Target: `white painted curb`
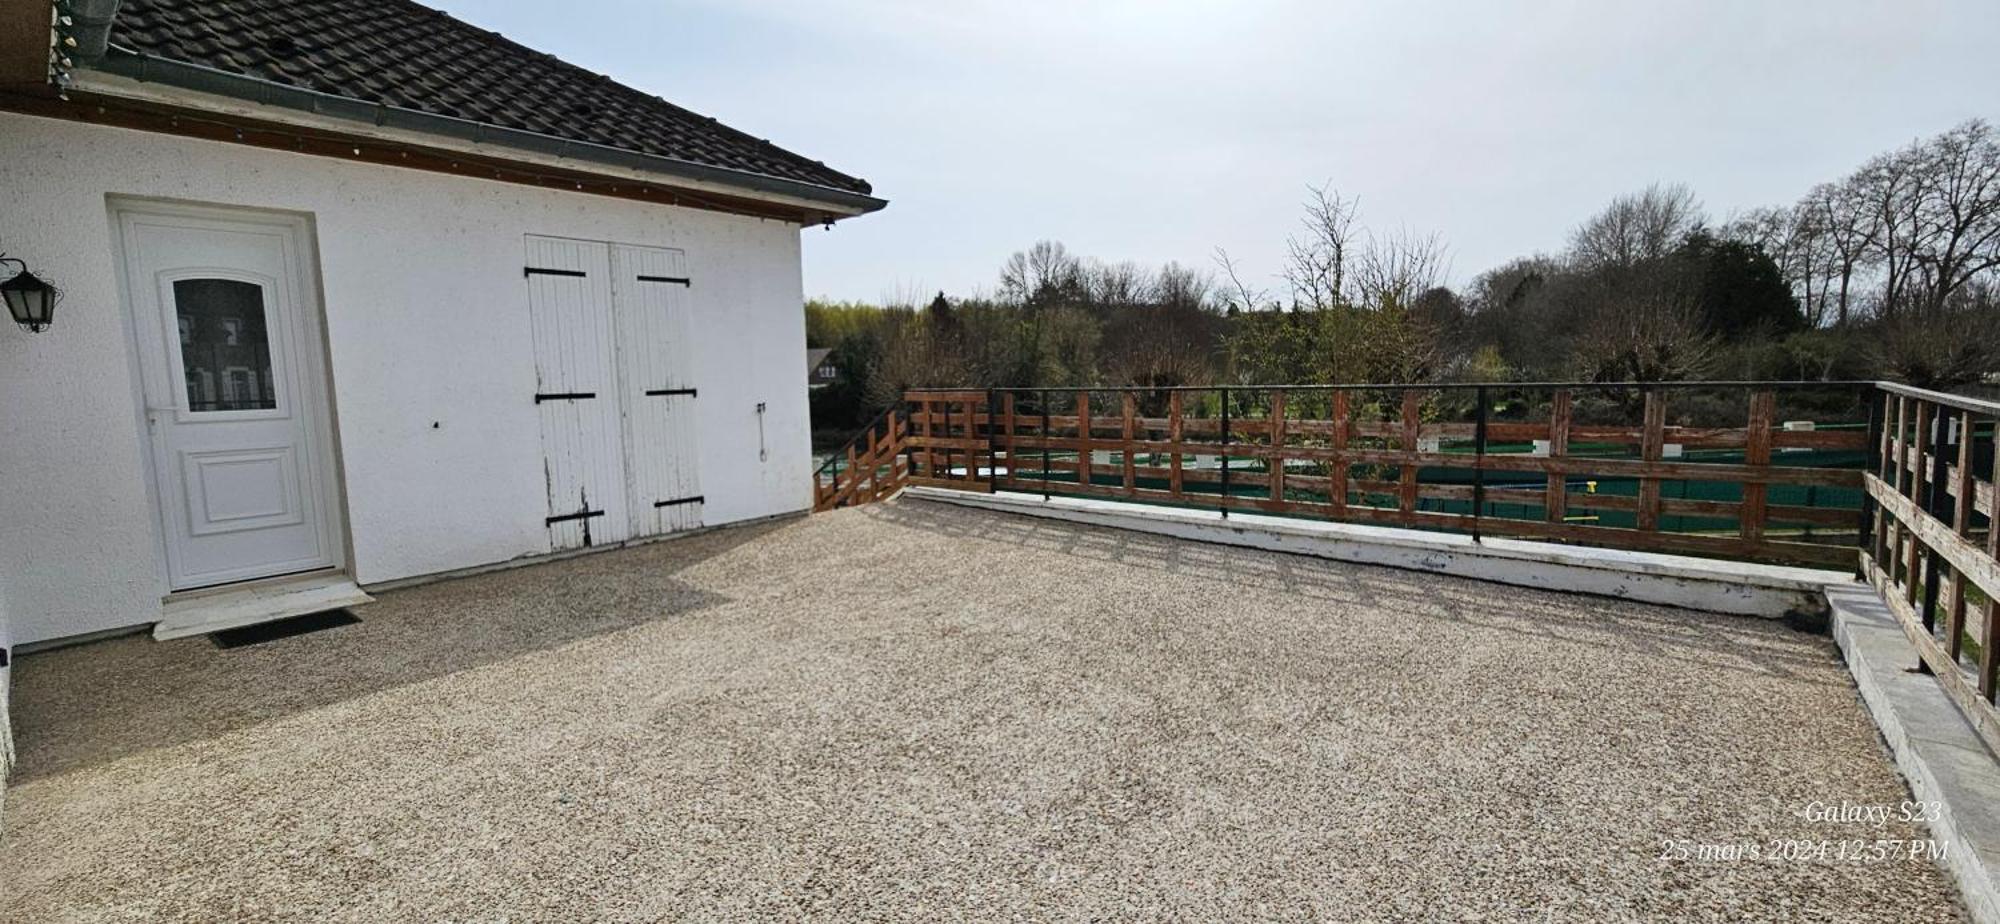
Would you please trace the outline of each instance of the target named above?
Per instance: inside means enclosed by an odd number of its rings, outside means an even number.
[[[903,492],[903,497],[1216,543],[1445,574],[1554,591],[1583,593],[1717,612],[1779,619],[1791,612],[1824,613],[1826,588],[1857,584],[1851,575],[1835,571],[1763,565],[1491,537],[1477,541],[1463,535],[1233,512],[1225,519],[1218,512],[1090,499],[1053,497],[1006,492],[984,494],[914,486]]]
[[[1907,670],[1920,662],[1915,648],[1873,587],[1856,586],[1829,591],[1833,635],[1845,658],[1860,695],[1917,801],[1940,803],[1941,816],[1929,824],[1932,839],[1945,845],[1944,866],[1952,873],[1973,919],[1984,924],[2000,924],[2000,791],[2000,766],[1955,705],[1932,677]]]

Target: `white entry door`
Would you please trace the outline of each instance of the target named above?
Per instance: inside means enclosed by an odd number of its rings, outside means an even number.
[[[342,565],[333,479],[332,442],[316,288],[311,282],[309,230],[302,220],[241,215],[224,211],[146,206],[120,209],[118,215],[169,578],[173,591]]]
[[[700,527],[704,505],[696,447],[699,389],[693,375],[692,284],[682,250],[613,244],[610,251],[614,312],[617,322],[626,437],[626,458],[633,530],[636,535],[656,535]]]

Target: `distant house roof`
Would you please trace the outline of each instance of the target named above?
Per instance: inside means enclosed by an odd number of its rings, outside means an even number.
[[[812,348],[807,350],[807,362],[806,366],[808,382],[813,385],[827,384],[837,379],[837,375],[823,375],[821,370],[825,368],[828,358],[834,350],[830,348]]]
[[[148,63],[166,61],[401,110],[495,126],[859,196],[872,193],[867,182],[727,126],[409,0],[319,0],[303,2],[260,0],[123,0],[110,35],[111,53],[97,68],[161,81],[172,66],[147,70]]]

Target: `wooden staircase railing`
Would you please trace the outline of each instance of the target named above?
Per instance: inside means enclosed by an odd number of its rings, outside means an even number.
[[[815,511],[825,511],[883,500],[911,484],[985,492],[992,492],[996,459],[988,411],[989,392],[981,390],[910,390],[901,404],[887,409],[820,467],[815,475]]]
[[[910,468],[906,457],[909,422],[907,411],[899,406],[891,406],[848,442],[843,450],[822,464],[815,474],[815,513],[868,503],[886,498],[900,491],[909,480]]]

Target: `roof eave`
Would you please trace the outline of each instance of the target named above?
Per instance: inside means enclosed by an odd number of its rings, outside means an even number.
[[[380,104],[276,83],[258,78],[114,47],[106,57],[77,75],[77,88],[117,95],[118,87],[91,83],[92,72],[294,112],[385,131],[403,132],[483,146],[487,145],[557,159],[572,165],[598,165],[689,182],[704,187],[811,205],[841,219],[884,209],[888,202],[878,197],[776,176],[725,168],[471,120]]]

